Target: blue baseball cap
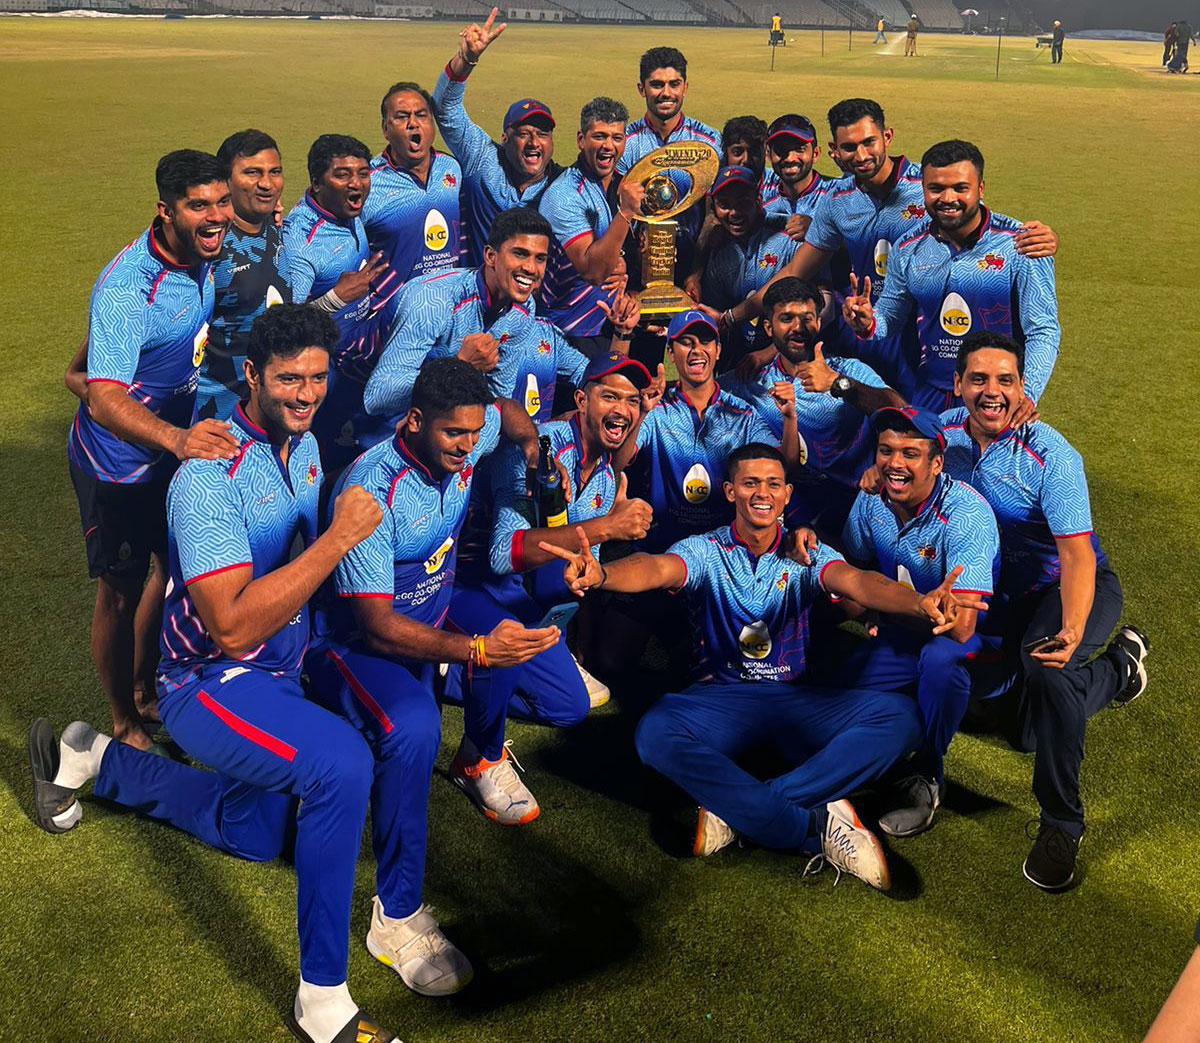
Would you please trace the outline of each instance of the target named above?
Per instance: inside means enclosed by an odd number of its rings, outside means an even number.
[[[799,114],[791,113],[776,118],[769,126],[766,140],[769,144],[774,139],[785,136],[791,136],[806,142],[816,142],[816,130],[811,121],[805,116]]]
[[[872,428],[877,434],[885,423],[901,420],[925,437],[935,441],[942,450],[946,447],[946,439],[942,422],[937,414],[927,409],[910,405],[906,405],[902,407],[888,406],[879,409],[872,414],[871,421]]]
[[[505,131],[512,127],[528,121],[533,118],[540,117],[547,121],[552,129],[556,126],[555,120],[548,106],[534,98],[525,98],[512,103],[508,109],[504,118],[503,127]]]
[[[616,352],[595,356],[584,371],[583,384],[600,380],[609,375],[618,374],[626,377],[639,391],[651,384],[651,373],[641,362]]]
[[[748,167],[740,165],[731,165],[720,169],[708,195],[713,196],[725,187],[731,184],[745,184],[757,192],[759,185],[759,176]]]
[[[709,315],[697,308],[675,314],[668,326],[667,334],[669,342],[680,338],[691,326],[700,325],[711,331],[712,335],[710,339],[717,338],[719,334],[718,326]]]

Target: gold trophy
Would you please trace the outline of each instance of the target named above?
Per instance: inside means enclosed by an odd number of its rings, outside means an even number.
[[[720,156],[711,146],[699,141],[681,141],[668,144],[643,157],[625,175],[625,179],[644,183],[646,190],[641,212],[634,219],[645,224],[641,237],[642,273],[646,288],[638,294],[643,322],[652,322],[695,307],[695,302],[675,284],[676,236],[678,222],[670,219],[687,210],[705,195],[715,179],[720,165]]]

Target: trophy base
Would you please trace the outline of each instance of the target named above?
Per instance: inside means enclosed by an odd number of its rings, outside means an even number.
[[[637,295],[641,308],[641,323],[652,322],[659,318],[665,318],[696,307],[695,302],[682,290],[670,283],[652,281]]]

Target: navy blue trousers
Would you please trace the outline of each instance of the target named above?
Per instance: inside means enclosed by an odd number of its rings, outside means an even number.
[[[818,846],[813,811],[876,779],[919,743],[923,728],[913,700],[899,694],[858,689],[836,689],[771,682],[748,682],[736,684],[702,683],[662,698],[641,720],[634,739],[641,760],[674,782],[698,803],[760,846],[788,850],[816,850]],[[759,780],[735,762],[754,747],[771,746],[797,766],[775,779]]]
[[[517,667],[473,669],[469,672],[453,668],[447,686],[449,697],[462,696],[465,734],[486,760],[498,760],[502,754],[507,713],[556,727],[569,727],[582,721],[590,709],[588,693],[562,636],[554,646]],[[455,588],[447,618],[448,625],[466,634],[487,634],[504,619],[514,619],[527,626],[537,626],[547,610],[527,594],[519,581],[501,578],[497,582]]]

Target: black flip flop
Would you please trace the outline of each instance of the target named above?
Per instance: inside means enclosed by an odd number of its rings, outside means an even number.
[[[331,1043],[400,1043],[399,1038],[394,1034],[382,1028],[364,1016],[359,1010],[334,1037]],[[314,1043],[313,1039],[298,1023],[293,1011],[289,1011],[285,1020],[288,1028],[303,1043]]]
[[[82,807],[76,799],[74,790],[55,785],[52,781],[59,769],[59,748],[50,722],[45,718],[38,718],[31,725],[28,735],[28,747],[33,785],[35,814],[38,825],[49,834],[62,834],[73,828],[82,816]]]

